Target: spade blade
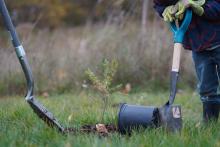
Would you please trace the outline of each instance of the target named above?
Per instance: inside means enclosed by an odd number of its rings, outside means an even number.
[[[165,105],[160,108],[159,109],[159,113],[160,121],[161,125],[165,127],[169,132],[180,132],[182,128],[182,117],[181,106],[179,105],[171,105],[167,104]]]

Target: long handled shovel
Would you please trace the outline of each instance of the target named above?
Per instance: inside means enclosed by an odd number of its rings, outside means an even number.
[[[176,96],[177,90],[177,84],[179,75],[180,63],[181,55],[181,51],[183,47],[182,43],[183,43],[184,36],[190,24],[192,17],[192,12],[191,10],[187,10],[185,16],[185,18],[182,23],[180,27],[175,22],[171,23],[171,29],[174,35],[174,47],[173,58],[171,74],[170,93],[169,101],[162,107],[159,109],[161,121],[162,125],[166,126],[164,127],[171,131],[179,131],[182,127],[182,122],[181,107],[178,105],[173,105]]]
[[[38,116],[43,120],[50,126],[56,128],[61,132],[64,133],[68,130],[72,130],[71,129],[67,129],[63,127],[53,115],[53,114],[46,109],[42,104],[37,101],[34,95],[34,82],[32,72],[27,59],[24,49],[19,39],[13,24],[10,17],[9,13],[5,4],[4,0],[0,0],[0,13],[1,13],[3,17],[4,23],[9,33],[18,58],[22,67],[27,82],[28,90],[27,88],[27,93],[25,98],[28,103],[29,103],[31,107]]]

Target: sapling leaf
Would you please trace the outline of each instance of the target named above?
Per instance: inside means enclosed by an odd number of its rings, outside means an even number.
[[[101,69],[102,67],[101,71],[103,72],[101,76],[96,75],[96,74],[89,69],[85,71],[85,73],[88,78],[91,82],[93,86],[97,91],[97,92],[101,94],[102,100],[104,104],[102,116],[102,120],[103,122],[104,115],[107,108],[108,102],[108,100],[111,95],[111,93],[115,92],[115,91],[120,89],[122,86],[123,85],[112,86],[112,83],[115,75],[117,71],[118,65],[118,64],[117,60],[114,60],[110,61],[106,59],[105,58],[102,62]]]

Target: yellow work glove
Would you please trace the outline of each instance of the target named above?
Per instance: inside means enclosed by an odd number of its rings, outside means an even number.
[[[178,11],[175,15],[176,18],[178,19],[182,19],[185,12],[187,8],[191,7],[194,13],[200,16],[202,16],[204,12],[204,10],[202,6],[205,4],[205,0],[179,0],[181,1],[177,2],[176,7],[178,7]]]
[[[177,11],[176,12],[176,7],[173,5],[166,7],[162,15],[164,20],[164,21],[169,22],[173,22],[175,19],[175,14]]]

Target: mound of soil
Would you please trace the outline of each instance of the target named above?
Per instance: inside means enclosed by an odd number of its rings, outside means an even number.
[[[89,125],[83,125],[80,129],[70,128],[66,128],[65,133],[88,133],[86,134],[90,133],[93,133],[98,135],[102,137],[105,137],[112,133],[118,132],[118,130],[116,126],[112,124],[99,124],[93,125],[87,124]]]

